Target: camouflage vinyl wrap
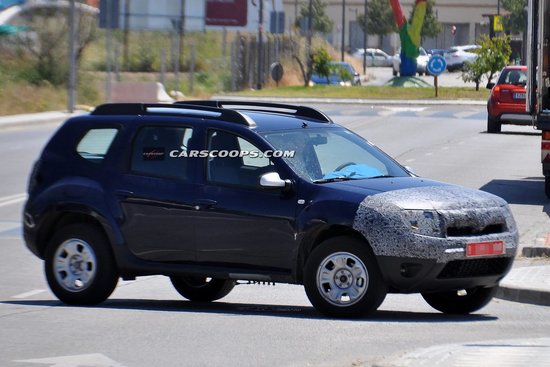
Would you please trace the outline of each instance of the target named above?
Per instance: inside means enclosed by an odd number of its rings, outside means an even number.
[[[439,262],[446,262],[466,258],[466,243],[504,240],[506,251],[505,256],[515,256],[519,238],[516,225],[507,203],[497,196],[481,191],[455,186],[437,186],[413,188],[386,192],[366,197],[358,207],[353,227],[365,236],[377,256],[392,256],[410,258],[435,259]]]

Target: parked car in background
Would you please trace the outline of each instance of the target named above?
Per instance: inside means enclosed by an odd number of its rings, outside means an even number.
[[[453,46],[446,52],[444,56],[447,63],[447,70],[450,71],[461,70],[464,68],[465,62],[473,62],[477,59],[478,55],[476,51],[482,47],[478,45],[465,45],[463,46]]]
[[[417,71],[418,75],[422,75],[427,73],[426,69],[428,61],[430,56],[423,47],[419,47],[419,55],[417,58]],[[401,60],[400,57],[400,47],[396,53],[393,57],[393,62],[392,66],[393,70],[393,76],[397,76],[399,73]]]
[[[429,55],[439,55],[443,56],[449,51],[446,49],[429,49],[427,51]]]
[[[491,89],[491,93],[487,103],[488,118],[487,123],[487,132],[492,133],[500,133],[502,124],[525,125],[532,125],[531,116],[526,113],[526,91],[525,87],[527,82],[527,66],[506,66],[501,72],[496,84],[494,83],[488,83],[486,88]]]
[[[367,66],[386,67],[391,67],[393,62],[393,58],[382,50],[378,49],[370,48],[366,48],[366,56],[367,54],[366,62]],[[354,57],[361,61],[362,61],[365,53],[365,49],[358,49],[351,55]]]
[[[310,81],[314,84],[318,84],[341,85],[343,86],[348,85],[357,86],[361,85],[360,75],[349,62],[338,62],[334,61],[330,63],[333,71],[328,78],[324,76],[317,74],[312,74]]]

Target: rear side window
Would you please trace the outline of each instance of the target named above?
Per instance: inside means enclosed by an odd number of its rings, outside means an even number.
[[[192,137],[193,129],[186,127],[164,127],[145,127],[140,130],[134,142],[131,165],[131,170],[136,173],[143,175],[165,178],[171,178],[183,180],[188,180],[189,176],[187,171],[189,159],[187,155],[189,142]]]
[[[99,163],[103,160],[113,141],[118,131],[117,129],[111,128],[103,128],[99,129],[92,129],[88,131],[80,141],[76,149],[78,154],[85,159],[95,163]]]

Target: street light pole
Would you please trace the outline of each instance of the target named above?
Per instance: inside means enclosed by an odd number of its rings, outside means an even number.
[[[68,112],[70,113],[74,112],[76,95],[76,55],[75,44],[76,40],[75,29],[76,31],[75,22],[75,11],[76,13],[75,4],[75,0],[70,0],[69,15],[68,19],[69,23],[69,70],[68,93]]]
[[[257,90],[262,90],[263,68],[263,0],[259,0],[259,16],[258,39],[258,55],[257,60],[258,58],[257,71]]]
[[[367,33],[367,4],[367,0],[365,0],[364,3],[364,19],[363,40],[363,74],[366,74],[367,62]]]
[[[341,59],[342,63],[344,61],[345,47],[345,15],[346,1],[344,0],[342,2],[342,24],[341,43]]]

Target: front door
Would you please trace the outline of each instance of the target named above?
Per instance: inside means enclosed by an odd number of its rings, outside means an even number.
[[[216,130],[209,130],[207,136],[208,151],[217,153],[217,157],[209,157],[206,163],[206,184],[199,189],[197,197],[201,207],[197,214],[196,236],[197,240],[197,258],[198,262],[222,264],[232,266],[246,265],[258,268],[269,268],[283,270],[291,269],[296,256],[295,227],[296,195],[277,190],[259,188],[260,175],[278,170],[269,158],[254,156],[262,154],[260,150],[246,139],[228,132]],[[246,151],[247,155],[232,153]]]

